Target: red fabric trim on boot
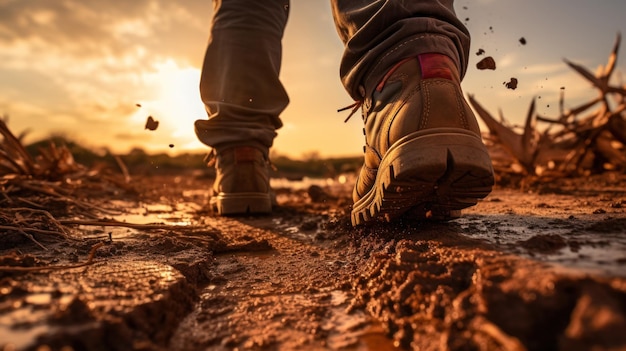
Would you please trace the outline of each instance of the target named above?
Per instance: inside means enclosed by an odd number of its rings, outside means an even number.
[[[453,74],[452,68],[456,66],[448,56],[442,54],[434,53],[425,53],[418,56],[422,73],[422,79],[437,78],[441,78],[445,79],[454,80],[455,74]]]

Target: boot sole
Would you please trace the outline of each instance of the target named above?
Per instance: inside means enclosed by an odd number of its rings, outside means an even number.
[[[419,132],[408,135],[397,142],[389,149],[381,161],[374,185],[370,191],[353,205],[351,219],[353,226],[361,225],[379,219],[390,221],[405,214],[415,219],[449,220],[460,216],[460,210],[474,205],[490,193],[494,184],[494,175],[490,157],[486,148],[479,137],[468,131],[461,129],[442,128]]]
[[[220,215],[234,215],[257,214],[267,214],[272,212],[272,203],[270,194],[264,193],[220,193],[210,199],[210,204],[213,210]]]

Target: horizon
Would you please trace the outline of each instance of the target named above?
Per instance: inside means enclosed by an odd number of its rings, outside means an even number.
[[[28,144],[53,134],[65,135],[88,148],[107,147],[117,153],[137,147],[150,152],[180,153],[209,151],[193,135],[193,120],[207,118],[199,97],[197,84],[212,12],[211,2],[194,0],[181,5],[160,0],[133,2],[68,1],[61,4],[37,0],[28,2],[7,2],[0,6],[0,74],[6,78],[0,81],[0,115],[9,115],[9,126],[16,135],[29,131],[26,140]],[[626,2],[615,0],[600,3],[587,0],[562,0],[517,2],[510,0],[484,0],[473,2],[456,1],[457,16],[465,21],[472,37],[468,70],[462,85],[466,95],[472,94],[494,116],[501,109],[508,122],[519,124],[525,118],[531,99],[537,97],[537,114],[557,116],[559,89],[564,86],[566,108],[588,100],[597,94],[587,82],[562,61],[567,59],[595,71],[596,66],[605,65],[618,31],[626,35],[626,24],[621,17],[626,13]],[[324,158],[360,156],[363,139],[359,117],[343,123],[346,115],[335,110],[353,103],[339,82],[338,69],[343,47],[336,33],[328,2],[293,2],[283,42],[284,53],[281,78],[292,101],[281,117],[284,123],[275,142],[272,152],[295,159],[315,153]],[[476,61],[491,55],[498,65],[495,71],[476,70]],[[625,61],[618,56],[615,79],[622,79],[626,71]],[[148,115],[161,123],[154,132],[144,128]],[[517,90],[507,89],[504,83],[514,77],[519,80]],[[475,55],[480,48],[485,55]]]

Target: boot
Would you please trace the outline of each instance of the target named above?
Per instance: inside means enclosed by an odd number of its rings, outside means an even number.
[[[379,219],[390,221],[406,213],[412,217],[444,220],[460,216],[460,210],[476,204],[478,200],[489,194],[494,183],[493,170],[489,154],[482,141],[478,123],[461,90],[459,72],[454,63],[449,57],[439,54],[422,54],[415,58],[403,60],[391,69],[377,86],[365,90],[365,98],[361,103],[366,143],[364,147],[364,164],[357,179],[353,193],[352,224],[356,226]]]
[[[270,213],[272,209],[269,180],[269,164],[267,153],[253,147],[235,147],[217,151],[215,157],[216,178],[214,182],[210,202],[212,209],[221,215],[256,214]]]

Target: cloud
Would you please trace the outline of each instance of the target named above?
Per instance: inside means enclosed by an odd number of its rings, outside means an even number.
[[[524,72],[528,74],[549,75],[557,74],[561,74],[566,71],[570,72],[569,71],[565,63],[561,62],[554,63],[543,63],[533,64],[529,65],[524,68]]]
[[[0,5],[0,45],[6,47],[18,42],[26,41],[39,46],[54,47],[74,57],[90,58],[113,55],[121,56],[139,46],[159,49],[153,51],[169,57],[197,60],[195,54],[202,52],[206,37],[211,9],[208,1],[190,1],[182,3],[160,0],[107,1],[93,0],[73,0],[59,1],[34,0],[30,1],[9,1]],[[190,49],[196,45],[201,49]],[[206,21],[202,20],[205,12]]]
[[[97,0],[69,0],[59,1],[37,0],[0,0],[0,74],[5,78],[0,83],[0,112],[15,116],[12,128],[27,129],[37,121],[38,130],[66,130],[80,133],[98,130],[102,139],[106,135],[114,135],[119,126],[125,125],[135,112],[135,102],[158,99],[162,93],[162,87],[155,83],[163,62],[175,62],[178,67],[199,67],[203,57],[211,12],[211,2],[199,0],[176,2],[164,0],[103,1]]]

